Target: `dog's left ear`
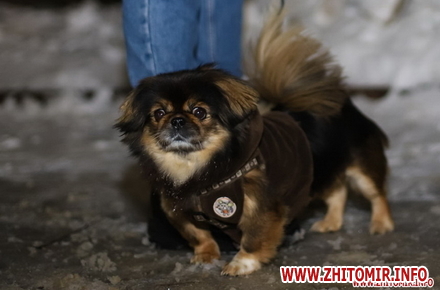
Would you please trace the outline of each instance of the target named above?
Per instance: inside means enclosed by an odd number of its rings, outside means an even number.
[[[132,133],[141,130],[145,122],[145,118],[143,114],[139,114],[133,105],[133,102],[136,95],[136,90],[133,90],[126,98],[126,99],[123,103],[120,108],[122,115],[118,118],[114,127],[120,130],[124,134]]]
[[[216,81],[215,83],[222,91],[229,104],[230,107],[234,114],[240,116],[247,116],[251,111],[257,110],[258,92],[248,85],[243,81],[233,77],[227,77]]]

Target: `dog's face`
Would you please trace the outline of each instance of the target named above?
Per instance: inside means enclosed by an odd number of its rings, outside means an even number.
[[[222,71],[205,66],[197,69],[155,76],[143,80],[140,84],[127,98],[121,108],[123,112],[116,125],[126,136],[126,141],[138,154],[147,153],[164,173],[177,180],[181,183],[210,160],[214,154],[225,148],[230,139],[234,127],[245,119],[252,111],[256,110],[256,95],[255,91],[239,80]],[[176,174],[176,170],[181,173]]]
[[[214,108],[210,106],[206,100],[196,95],[185,96],[185,99],[179,100],[179,97],[176,98],[177,92],[166,89],[160,93],[161,97],[156,99],[156,101],[147,109],[148,113],[146,125],[146,133],[143,140],[148,148],[155,146],[159,151],[170,152],[183,155],[197,151],[201,151],[209,147],[215,143],[222,143],[222,136],[227,135],[222,125],[216,117],[217,113]]]

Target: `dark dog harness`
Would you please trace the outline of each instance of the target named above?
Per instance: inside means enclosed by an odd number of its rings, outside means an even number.
[[[247,173],[256,168],[264,169],[265,165],[259,153],[257,156],[253,158],[232,176],[218,183],[216,183],[200,191],[196,198],[196,207],[201,209],[201,211],[193,212],[193,219],[197,222],[201,222],[208,223],[221,229],[234,240],[234,242],[239,243],[241,238],[241,232],[237,226],[240,220],[243,211],[244,195],[239,180]]]
[[[243,176],[254,169],[258,168],[265,171],[268,182],[267,198],[276,199],[282,204],[290,208],[289,218],[293,218],[310,201],[309,192],[312,179],[312,160],[309,145],[305,135],[298,125],[288,114],[279,112],[271,112],[262,117],[258,114],[251,119],[249,129],[249,141],[244,163],[237,171],[219,182],[204,188],[192,197],[195,207],[189,215],[194,224],[202,226],[208,224],[219,228],[228,235],[239,245],[242,234],[238,224],[243,213],[244,198],[243,185]]]

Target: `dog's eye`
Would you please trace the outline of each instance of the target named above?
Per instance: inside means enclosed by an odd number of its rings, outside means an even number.
[[[196,117],[201,120],[205,119],[207,115],[207,113],[205,109],[200,107],[195,107],[192,112],[192,114]]]
[[[156,121],[159,121],[166,113],[163,109],[159,109],[155,111],[154,112],[154,117]]]

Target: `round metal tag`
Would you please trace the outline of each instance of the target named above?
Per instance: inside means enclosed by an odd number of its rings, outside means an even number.
[[[236,205],[230,198],[226,197],[220,197],[214,202],[213,207],[213,209],[215,213],[219,216],[223,218],[228,218],[232,216],[236,211],[237,207]]]

